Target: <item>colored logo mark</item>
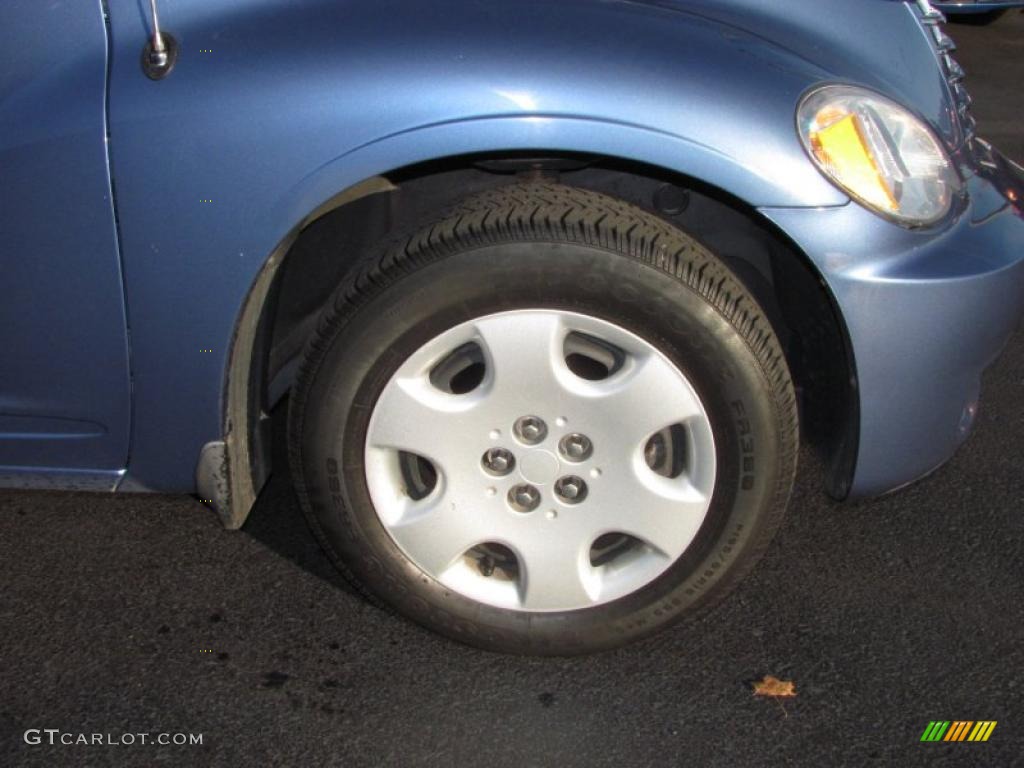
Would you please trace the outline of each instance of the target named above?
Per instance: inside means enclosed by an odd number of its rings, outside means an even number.
[[[979,742],[988,741],[998,721],[930,721],[920,739],[921,742],[936,742],[940,741],[953,742]]]

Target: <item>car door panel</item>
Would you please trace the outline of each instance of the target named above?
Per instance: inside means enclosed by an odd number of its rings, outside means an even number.
[[[130,400],[128,346],[123,289],[105,141],[106,33],[101,3],[6,0],[0,7],[0,169],[5,193],[0,212],[0,282],[3,286],[0,321],[0,485],[38,485],[46,476],[66,471],[111,487],[127,462]]]

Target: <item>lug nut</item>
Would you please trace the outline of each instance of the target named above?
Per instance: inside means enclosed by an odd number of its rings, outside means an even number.
[[[568,504],[575,504],[579,503],[585,499],[587,495],[587,486],[584,480],[577,476],[570,475],[559,478],[554,485],[554,490],[559,499]]]
[[[646,444],[644,450],[644,457],[648,467],[657,470],[665,462],[667,450],[664,435],[661,433],[657,433],[650,438]]]
[[[591,455],[593,448],[592,443],[588,437],[579,433],[572,433],[562,438],[559,444],[559,449],[563,457],[571,461],[578,462],[583,461]]]
[[[529,445],[533,445],[542,442],[547,434],[547,427],[544,421],[538,417],[534,416],[524,416],[516,420],[514,427],[514,433],[521,441]]]
[[[511,472],[515,466],[515,459],[513,454],[508,450],[501,448],[493,448],[486,451],[483,455],[481,462],[485,470],[491,474],[498,476],[504,476]]]
[[[528,484],[521,484],[513,487],[508,494],[508,502],[513,509],[519,512],[530,512],[537,508],[541,500],[541,494],[537,488]]]

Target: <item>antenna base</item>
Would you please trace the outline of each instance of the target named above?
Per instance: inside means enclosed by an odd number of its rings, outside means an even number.
[[[148,40],[142,51],[141,64],[144,74],[152,80],[160,80],[166,77],[171,71],[176,63],[178,51],[178,45],[174,37],[167,33],[161,33],[161,38],[164,44],[164,51],[154,50],[152,40]]]

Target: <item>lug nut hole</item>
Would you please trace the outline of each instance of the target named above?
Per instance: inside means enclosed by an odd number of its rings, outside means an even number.
[[[482,467],[489,473],[496,476],[504,476],[510,473],[515,467],[515,457],[511,452],[503,448],[491,448],[484,453],[481,460]]]
[[[528,484],[519,484],[510,489],[508,493],[508,502],[512,509],[518,512],[525,513],[532,511],[538,507],[541,501],[541,494],[537,488]]]
[[[580,462],[584,461],[591,456],[593,449],[593,445],[591,441],[587,436],[580,433],[572,433],[563,437],[559,443],[559,450],[562,456],[566,459],[573,462]]]
[[[560,500],[567,504],[577,504],[581,502],[586,498],[588,491],[587,485],[583,479],[577,476],[570,475],[559,478],[555,483],[554,488],[555,493]]]
[[[536,416],[524,416],[516,420],[513,429],[516,436],[523,443],[529,445],[534,445],[543,441],[547,435],[547,427],[544,421]]]

